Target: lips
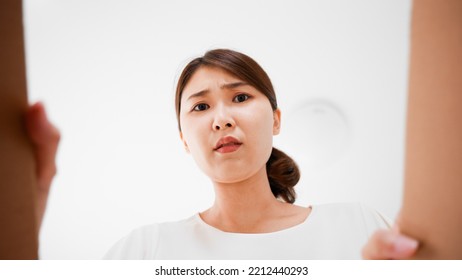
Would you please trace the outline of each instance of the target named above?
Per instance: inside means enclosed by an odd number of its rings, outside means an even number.
[[[215,144],[214,151],[216,151],[224,153],[228,152],[232,152],[238,149],[242,143],[237,139],[231,136],[227,136],[222,138]]]

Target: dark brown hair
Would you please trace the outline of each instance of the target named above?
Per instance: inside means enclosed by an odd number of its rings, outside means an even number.
[[[274,112],[277,108],[277,102],[275,93],[271,82],[265,71],[253,59],[246,55],[229,49],[215,49],[207,52],[201,57],[196,58],[187,64],[179,77],[176,90],[175,103],[176,112],[179,130],[181,131],[180,117],[181,105],[181,97],[184,89],[192,75],[201,67],[205,66],[214,67],[218,67],[228,72],[234,76],[248,83],[267,97]],[[266,164],[266,168],[272,193],[276,198],[280,198],[289,203],[294,203],[296,198],[294,187],[300,179],[300,173],[297,164],[287,155],[281,151],[273,147],[272,152]]]

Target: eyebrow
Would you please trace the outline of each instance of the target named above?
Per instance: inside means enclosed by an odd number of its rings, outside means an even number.
[[[245,82],[239,81],[240,82],[235,82],[224,84],[219,87],[222,89],[233,89],[242,86],[249,85],[249,84]],[[187,100],[191,100],[189,99],[200,97],[208,94],[210,91],[209,89],[206,89],[202,90],[189,96]]]
[[[241,86],[248,85],[248,83],[240,81],[238,82],[230,83],[221,85],[220,88],[231,89]]]

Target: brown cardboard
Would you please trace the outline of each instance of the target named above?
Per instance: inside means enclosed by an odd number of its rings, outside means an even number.
[[[408,113],[406,148],[405,186],[401,226],[403,232],[421,241],[421,245],[415,257],[419,259],[462,259],[462,86],[462,0],[416,0],[413,4]]]
[[[35,212],[35,186],[36,182],[33,152],[25,132],[22,117],[27,107],[26,84],[22,14],[22,4],[20,0],[0,0],[0,7],[0,149],[0,259],[38,259],[38,239]]]

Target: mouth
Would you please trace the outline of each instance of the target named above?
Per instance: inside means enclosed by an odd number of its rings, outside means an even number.
[[[222,138],[216,143],[214,150],[215,151],[222,153],[226,153],[233,152],[240,148],[240,146],[243,144],[239,140],[231,136],[227,136]]]

